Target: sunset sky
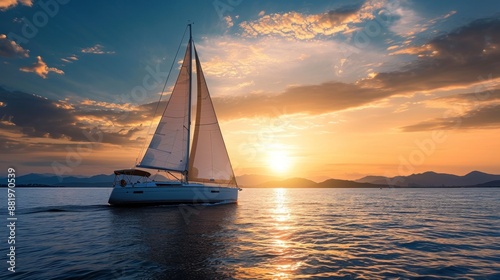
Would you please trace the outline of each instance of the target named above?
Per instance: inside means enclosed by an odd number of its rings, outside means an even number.
[[[257,174],[285,177],[356,179],[368,175],[396,176],[430,171],[463,175],[474,170],[500,175],[500,3],[496,1],[260,1],[238,0],[192,1],[132,1],[0,0],[0,175],[5,175],[8,167],[15,167],[18,175],[33,173],[64,175],[111,174],[113,170],[132,167],[153,128],[149,127],[169,69],[189,20],[193,21],[193,35],[232,163],[236,175]],[[167,100],[179,66],[182,54],[177,58],[162,104]],[[184,51],[186,38],[180,52]]]

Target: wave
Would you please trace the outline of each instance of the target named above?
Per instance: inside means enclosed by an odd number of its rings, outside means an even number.
[[[26,215],[28,214],[45,213],[50,213],[73,212],[83,212],[100,211],[104,210],[109,209],[109,205],[65,205],[59,206],[50,206],[36,207],[24,209],[19,209],[16,213]]]

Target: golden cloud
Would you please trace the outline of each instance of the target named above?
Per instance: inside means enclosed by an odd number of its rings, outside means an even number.
[[[282,37],[303,40],[313,39],[321,35],[328,36],[341,32],[351,32],[351,25],[370,19],[374,19],[374,12],[382,6],[383,2],[368,1],[361,6],[356,6],[346,7],[319,14],[306,14],[295,12],[269,14],[259,13],[260,18],[254,21],[246,21],[239,24],[243,31],[243,35],[249,37],[255,37],[261,35],[276,35]]]
[[[131,111],[135,111],[138,109],[137,108],[129,103],[122,104],[112,103],[101,101],[97,101],[88,99],[84,99],[84,100],[80,102],[80,106],[84,109],[103,110],[114,110]]]
[[[45,79],[50,71],[60,75],[63,75],[64,73],[63,71],[54,67],[48,67],[48,65],[43,61],[41,56],[37,56],[37,62],[36,62],[30,66],[21,67],[19,70],[23,72],[31,72]]]
[[[18,5],[19,3],[23,5],[31,7],[33,4],[33,0],[0,0],[0,10],[6,10],[10,8],[12,8]]]
[[[429,56],[434,56],[438,54],[438,51],[433,45],[429,44],[424,44],[426,45],[418,46],[413,46],[404,48],[390,53],[390,55],[406,54],[411,55],[416,55],[420,57]],[[387,49],[390,50],[392,49]]]

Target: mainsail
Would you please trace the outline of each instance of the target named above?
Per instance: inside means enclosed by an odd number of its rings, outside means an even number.
[[[195,47],[194,49],[196,61],[197,83],[197,106],[194,135],[189,163],[188,180],[191,181],[219,183],[236,185],[232,168],[215,112],[198,56]]]
[[[153,169],[184,172],[187,170],[188,158],[190,102],[192,58],[191,57],[191,39],[190,39],[178,77],[168,103],[148,148],[143,158],[138,167],[150,168]]]

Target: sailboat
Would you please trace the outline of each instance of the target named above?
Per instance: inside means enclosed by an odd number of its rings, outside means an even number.
[[[181,68],[169,100],[147,149],[142,159],[136,167],[167,172],[174,179],[160,182],[150,179],[151,172],[137,168],[116,170],[113,186],[108,203],[112,205],[155,204],[237,203],[239,187],[238,187],[209,92],[195,45],[191,33],[191,24],[188,24],[189,30],[189,39]],[[193,50],[195,56],[197,85],[196,112],[193,137],[191,142],[192,58]]]

